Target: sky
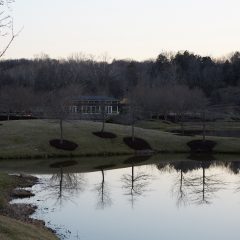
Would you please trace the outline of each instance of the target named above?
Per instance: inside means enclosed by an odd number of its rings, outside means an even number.
[[[155,58],[162,52],[174,52],[188,50],[197,54],[217,57],[226,56],[232,52],[240,50],[240,0],[234,0],[64,0],[15,0],[11,12],[14,19],[14,27],[15,31],[24,27],[3,58],[32,58],[45,54],[53,58],[66,58],[74,54],[90,54],[96,56],[105,55],[117,59],[130,59],[141,60]]]

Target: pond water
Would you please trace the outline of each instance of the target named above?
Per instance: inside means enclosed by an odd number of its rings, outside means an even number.
[[[14,202],[32,203],[37,205],[39,210],[31,217],[44,220],[48,226],[56,230],[61,239],[102,240],[150,240],[201,239],[239,239],[240,187],[240,164],[237,160],[231,161],[216,161],[214,157],[207,157],[212,161],[203,160],[193,161],[186,157],[178,160],[159,160],[156,156],[154,160],[147,160],[131,158],[122,162],[121,166],[115,166],[108,163],[81,172],[77,164],[71,167],[66,164],[55,164],[52,172],[36,174],[41,180],[33,189],[35,196],[26,200],[15,200]]]

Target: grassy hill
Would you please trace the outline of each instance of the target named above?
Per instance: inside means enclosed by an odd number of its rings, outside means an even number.
[[[51,233],[52,232],[46,230],[41,227],[36,226],[31,224],[24,223],[20,221],[7,217],[3,216],[0,216],[0,239],[7,240],[44,240],[57,240],[58,238]]]
[[[106,131],[117,134],[117,138],[113,139],[102,139],[92,134],[91,132],[100,131],[101,127],[101,123],[97,122],[83,121],[72,121],[64,122],[63,127],[63,131],[64,139],[76,142],[79,146],[77,149],[71,152],[54,148],[49,145],[49,140],[56,138],[59,138],[60,133],[58,121],[52,120],[23,120],[19,121],[9,121],[1,122],[0,129],[1,133],[0,146],[0,158],[36,158],[59,157],[81,156],[110,155],[133,154],[135,150],[133,150],[123,143],[123,137],[130,136],[131,132],[131,128],[128,126],[113,124],[106,124]],[[169,152],[180,153],[189,152],[189,149],[186,143],[191,140],[200,138],[200,136],[193,137],[183,136],[177,136],[173,134],[159,130],[147,129],[137,127],[135,132],[137,137],[145,139],[151,146],[154,151],[161,152]],[[217,145],[214,149],[215,152],[233,153],[240,153],[240,138],[206,137],[209,139],[216,141]]]

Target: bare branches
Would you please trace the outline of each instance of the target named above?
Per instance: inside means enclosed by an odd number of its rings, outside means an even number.
[[[123,187],[126,191],[125,195],[127,195],[131,197],[131,199],[130,200],[133,208],[135,201],[137,198],[138,197],[143,196],[144,192],[145,192],[148,190],[147,188],[149,184],[149,181],[151,177],[149,174],[144,174],[146,173],[142,172],[135,173],[133,164],[131,170],[131,174],[124,174],[122,177]]]
[[[23,27],[16,33],[14,33],[13,24],[13,20],[12,23],[12,30],[11,37],[7,44],[0,53],[0,58],[4,55],[14,40],[20,33],[23,29]]]
[[[5,54],[14,40],[20,33],[23,29],[23,28],[16,32],[14,30],[14,24],[13,19],[9,13],[8,13],[10,9],[11,11],[10,4],[11,4],[15,1],[13,0],[1,0],[0,3],[0,37],[5,37],[10,36],[8,40],[6,38],[6,42],[1,48],[3,49],[0,49],[0,58]]]

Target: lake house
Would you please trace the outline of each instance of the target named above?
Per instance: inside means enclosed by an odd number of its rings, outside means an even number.
[[[88,115],[99,115],[105,113],[103,114],[110,115],[115,115],[119,114],[119,107],[120,101],[117,99],[111,97],[105,96],[81,96],[73,99],[69,107],[69,111],[72,113]]]

